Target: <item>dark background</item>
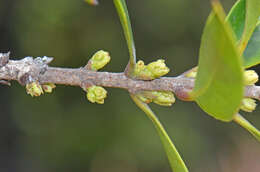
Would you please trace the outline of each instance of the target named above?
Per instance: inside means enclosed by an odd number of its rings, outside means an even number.
[[[18,83],[13,82],[11,88],[0,85],[0,172],[72,172],[169,172],[170,168],[164,151],[154,127],[144,114],[134,104],[125,90],[108,88],[108,97],[103,105],[92,104],[86,100],[84,91],[78,87],[58,86],[54,93],[35,98],[30,97]],[[95,7],[87,5],[83,0],[0,0],[0,52],[11,51],[11,58],[18,59],[28,56],[50,56],[55,58],[51,66],[70,67],[76,68],[85,65],[92,54],[101,49],[109,51],[113,60],[103,70],[114,72],[120,72],[124,70],[128,60],[128,51],[118,17],[111,0],[101,0],[99,6]],[[247,132],[232,122],[224,123],[207,116],[195,103],[184,102],[178,101],[171,107],[160,107],[156,105],[151,105],[163,123],[191,171],[198,172],[242,172],[246,171],[259,172],[260,144]],[[168,65],[171,69],[169,76],[177,75],[197,64],[200,39],[205,22],[210,10],[210,0],[127,0],[128,6],[132,22],[136,44],[138,58],[143,60],[147,63],[161,57],[165,58]],[[250,114],[243,113],[251,121],[260,128],[259,109]],[[222,0],[224,6],[227,12],[236,0]]]

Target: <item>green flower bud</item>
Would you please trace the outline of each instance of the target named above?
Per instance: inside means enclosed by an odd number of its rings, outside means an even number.
[[[147,65],[146,66],[142,60],[139,60],[135,66],[134,73],[135,76],[140,79],[146,80],[150,80],[155,79],[162,76],[166,74],[170,71],[168,67],[167,67],[164,62],[166,61],[160,59]]]
[[[258,80],[258,74],[253,70],[246,70],[244,73],[244,84],[247,85],[254,85]]]
[[[136,63],[134,73],[137,74],[138,74],[145,70],[146,68],[146,66],[142,60],[140,60]]]
[[[174,94],[172,92],[166,91],[142,91],[135,95],[143,102],[148,104],[152,102],[158,104],[158,105],[167,106],[171,106],[175,101]]]
[[[196,67],[195,67],[189,71],[185,76],[189,78],[196,78],[197,74],[197,72],[198,68]]]
[[[137,97],[143,102],[148,104],[152,102],[152,99],[145,96],[146,95],[138,94]]]
[[[29,94],[33,97],[34,96],[41,96],[39,95],[43,94],[43,90],[40,84],[38,83],[40,82],[34,82],[27,84],[26,87],[27,94]]]
[[[175,102],[175,98],[173,93],[168,91],[153,91],[152,93],[155,98],[154,97],[153,102],[159,105],[166,106],[170,106]]]
[[[257,102],[253,99],[249,98],[245,98],[242,100],[242,104],[240,108],[242,108],[240,109],[247,112],[251,112],[254,111],[257,105],[255,102]]]
[[[153,76],[153,75],[147,68],[147,67],[142,60],[140,60],[136,63],[134,71],[134,75],[141,79],[146,80],[150,80],[154,79]]]
[[[187,75],[186,73],[186,77],[191,78],[196,78],[197,72],[193,71],[189,72]]]
[[[97,52],[92,56],[91,61],[91,69],[94,70],[98,70],[102,68],[107,64],[109,63],[111,58],[108,52],[101,50]]]
[[[50,83],[42,85],[42,89],[43,87],[44,92],[48,93],[52,93],[52,91],[55,87],[56,89],[56,85],[52,83]]]
[[[152,62],[147,65],[147,68],[153,75],[154,80],[156,78],[158,78],[167,74],[170,70],[166,65],[165,62],[165,60],[160,59],[154,62]]]
[[[87,97],[89,101],[93,103],[104,104],[104,100],[107,96],[107,92],[103,87],[97,86],[92,86],[88,88],[87,89]]]

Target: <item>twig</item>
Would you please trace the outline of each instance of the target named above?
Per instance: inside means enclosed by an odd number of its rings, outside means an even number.
[[[194,79],[185,77],[164,77],[150,81],[135,80],[128,77],[123,73],[97,72],[88,70],[84,67],[78,68],[69,68],[49,67],[48,65],[53,59],[48,57],[38,58],[27,57],[20,60],[10,60],[1,67],[0,68],[0,80],[9,81],[18,81],[21,85],[25,85],[31,82],[37,81],[41,84],[48,83],[60,84],[64,85],[79,86],[85,88],[87,83],[92,83],[99,86],[108,87],[121,88],[127,90],[132,93],[134,93],[145,90],[150,91],[172,91],[176,96],[182,100],[186,101],[190,101],[189,97],[189,93],[192,89],[194,85]],[[245,97],[249,97],[254,98],[260,100],[260,87],[256,86],[247,86],[245,89]],[[2,57],[4,57],[0,55],[0,62]]]

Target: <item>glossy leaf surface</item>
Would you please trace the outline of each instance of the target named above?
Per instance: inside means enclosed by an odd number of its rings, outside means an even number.
[[[245,26],[243,34],[241,38],[239,46],[240,46],[240,53],[242,54],[248,43],[254,31],[259,19],[260,13],[260,1],[258,0],[246,0],[246,13]]]
[[[240,50],[240,54],[243,54],[244,63],[244,67],[247,68],[256,65],[260,63],[260,43],[259,39],[260,35],[259,30],[259,24],[257,27],[257,22],[259,22],[260,10],[260,1],[258,0],[239,0],[231,9],[227,18],[227,21],[229,21],[238,41],[238,45]]]
[[[256,28],[246,48],[243,57],[244,55],[244,65],[246,68],[254,66],[258,64],[260,64],[260,23],[259,23]]]
[[[198,72],[195,83],[195,86],[192,95],[198,104],[205,112],[217,119],[224,121],[231,121],[234,115],[238,112],[243,96],[243,74],[242,61],[235,45],[235,38],[230,26],[225,21],[225,16],[224,11],[220,4],[216,1],[213,2],[213,10],[209,17],[205,26],[200,49]]]
[[[246,18],[246,0],[238,0],[232,8],[229,13],[226,19],[229,23],[230,22],[232,28],[235,34],[238,41],[240,40],[244,31],[245,22]]]

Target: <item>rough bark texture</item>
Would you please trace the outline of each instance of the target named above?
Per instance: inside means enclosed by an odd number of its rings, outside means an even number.
[[[13,80],[18,81],[21,85],[25,85],[30,82],[37,81],[41,84],[48,83],[61,84],[65,85],[78,86],[82,87],[84,89],[91,84],[100,86],[107,87],[121,88],[127,90],[132,93],[135,93],[139,91],[147,90],[152,91],[152,90],[171,91],[179,98],[183,100],[190,101],[188,94],[192,89],[194,85],[194,79],[185,77],[182,75],[178,77],[164,77],[150,81],[135,80],[128,77],[123,73],[97,72],[89,70],[83,67],[74,69],[70,68],[49,67],[48,65],[52,60],[52,58],[46,57],[41,58],[39,57],[34,59],[31,57],[26,57],[20,60],[9,60],[9,53],[4,54],[0,54],[0,84],[9,84],[9,81]],[[249,97],[254,98],[260,100],[260,87],[256,86],[247,86],[245,89],[245,97]]]

